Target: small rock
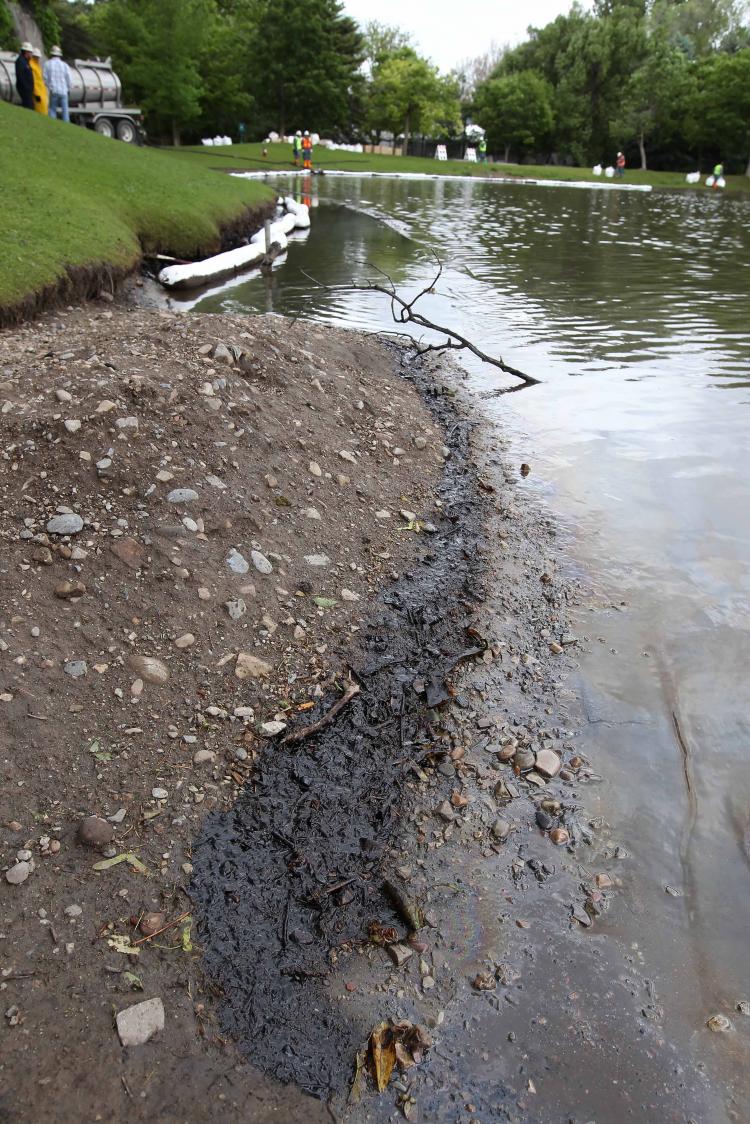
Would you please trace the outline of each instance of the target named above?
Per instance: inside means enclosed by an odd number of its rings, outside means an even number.
[[[343,460],[349,462],[347,463],[356,464],[357,462],[356,458],[354,454],[348,450],[340,450],[338,456]]]
[[[153,936],[162,928],[166,922],[166,916],[165,912],[147,911],[140,916],[138,923],[138,929],[146,936]]]
[[[208,474],[205,479],[208,484],[218,490],[226,490],[227,485],[217,476],[213,474]]]
[[[80,419],[66,419],[64,422],[65,429],[70,433],[76,433],[81,429],[82,423]]]
[[[245,601],[240,598],[225,602],[225,607],[230,618],[235,621],[239,620],[245,615],[247,608]]]
[[[520,467],[520,473],[522,477],[527,477],[531,471],[530,467],[528,463],[522,463]]]
[[[244,574],[248,572],[250,567],[248,562],[243,555],[233,548],[229,552],[226,559],[226,566],[233,572],[239,574]]]
[[[540,809],[536,814],[535,818],[537,826],[544,831],[549,831],[555,824],[555,819],[546,812]]]
[[[509,822],[501,818],[495,820],[490,829],[492,837],[496,840],[503,841],[507,838],[511,830],[511,826]]]
[[[166,664],[160,659],[156,657],[137,655],[131,655],[128,660],[129,667],[138,675],[147,682],[159,685],[165,684],[169,679],[169,670]]]
[[[162,787],[154,787],[152,790],[152,797],[157,800],[166,800],[168,797],[168,791]]]
[[[72,395],[66,390],[58,387],[55,391],[55,396],[59,402],[67,403],[72,401]]]
[[[427,440],[422,436],[418,436],[414,438],[414,444],[417,449],[422,450],[426,448],[427,444]]]
[[[218,342],[214,348],[212,357],[215,362],[231,366],[235,363],[234,355],[224,343]]]
[[[309,470],[311,474],[317,477],[322,477],[322,471],[319,464],[312,460],[309,464]]]
[[[179,649],[185,649],[192,646],[195,642],[195,636],[191,633],[185,633],[174,640],[174,645]]]
[[[194,764],[198,765],[215,762],[216,754],[214,751],[206,749],[201,749],[194,754],[193,759]]]
[[[477,974],[472,981],[472,987],[478,991],[488,991],[495,990],[497,983],[496,977],[491,973],[486,972]]]
[[[520,747],[515,752],[513,760],[516,767],[522,771],[528,770],[534,768],[535,764],[535,756],[532,750],[525,747]]]
[[[55,586],[54,593],[57,598],[66,600],[78,598],[82,596],[86,593],[86,585],[79,581],[64,581],[59,583]]]
[[[142,1045],[148,1042],[155,1034],[164,1029],[165,1021],[165,1013],[161,998],[152,998],[128,1008],[118,1013],[116,1017],[117,1030],[122,1046],[126,1047]]]
[[[535,769],[543,776],[549,779],[554,778],[559,772],[562,764],[559,755],[550,749],[543,749],[536,754]]]
[[[13,885],[18,885],[26,881],[31,871],[31,866],[29,861],[19,861],[8,869],[5,874],[6,881]]]
[[[188,488],[177,488],[169,492],[166,498],[167,502],[174,504],[182,504],[195,501],[200,497],[195,490]]]
[[[83,912],[82,907],[76,904],[72,904],[64,908],[64,914],[70,918],[75,918],[81,916]]]
[[[304,556],[305,562],[309,565],[317,567],[325,567],[330,564],[331,560],[326,554],[313,554]]]
[[[86,660],[74,660],[72,661],[68,661],[63,665],[63,669],[66,674],[73,678],[79,678],[85,676],[87,673],[88,668]]]
[[[727,1032],[732,1030],[733,1028],[731,1021],[724,1014],[716,1014],[707,1020],[707,1027],[714,1032]]]
[[[261,730],[264,735],[268,737],[272,737],[276,736],[282,732],[287,728],[287,723],[277,720],[272,720],[261,724]]]
[[[104,846],[112,842],[115,835],[115,830],[111,823],[93,814],[80,822],[78,829],[78,836],[81,843],[96,848]]]
[[[99,402],[94,413],[101,414],[109,412],[116,407],[116,403],[108,399],[104,399]]]
[[[61,535],[71,535],[79,533],[83,528],[84,523],[80,515],[73,513],[54,515],[46,524],[47,533]]]
[[[121,430],[137,430],[139,427],[139,422],[137,416],[125,416],[127,417],[118,418],[115,422],[116,427]]]
[[[111,546],[111,550],[114,555],[127,566],[134,570],[140,569],[146,556],[146,550],[136,540],[131,537],[123,537],[115,541]]]
[[[235,666],[235,675],[238,679],[255,678],[262,678],[271,676],[273,669],[270,664],[248,652],[241,651],[238,654]]]
[[[449,801],[445,800],[436,810],[436,814],[442,819],[447,822],[452,822],[455,818],[454,811]]]
[[[313,507],[309,507],[302,510],[305,517],[316,520],[321,520],[322,518],[319,511]]]
[[[554,641],[549,642],[549,649],[551,653],[556,655],[560,654],[564,651],[563,646],[558,643]]]
[[[387,950],[397,968],[401,968],[414,954],[413,949],[401,943],[395,943],[387,946]]]
[[[255,549],[251,551],[251,558],[254,568],[260,573],[266,575],[273,573],[273,567],[271,563],[265,555],[259,551]]]
[[[736,1010],[740,1013],[745,1016],[750,1016],[750,1002],[744,1000],[736,1002]]]
[[[563,827],[557,827],[549,832],[549,839],[556,845],[563,845],[569,842],[570,838],[568,831]]]
[[[356,602],[360,600],[360,596],[356,593],[346,588],[342,588],[341,592],[341,596],[344,601],[351,602]]]

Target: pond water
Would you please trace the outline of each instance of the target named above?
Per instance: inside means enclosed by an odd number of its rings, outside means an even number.
[[[585,710],[584,748],[606,779],[590,800],[631,854],[618,907],[603,917],[598,929],[637,951],[656,980],[668,1032],[728,1090],[724,1108],[710,1120],[743,1119],[736,1106],[747,1103],[750,1021],[735,1006],[750,997],[750,203],[741,199],[697,193],[634,193],[467,182],[320,178],[300,186],[315,206],[310,236],[291,245],[285,263],[271,275],[233,283],[198,300],[198,311],[272,311],[370,330],[392,326],[387,300],[378,294],[316,289],[310,275],[330,286],[375,277],[374,265],[410,295],[430,284],[435,250],[445,266],[437,290],[423,298],[424,315],[458,329],[487,351],[542,380],[542,385],[485,401],[513,455],[533,466],[527,487],[564,527],[570,552],[592,590],[576,624],[581,637],[580,684]],[[510,384],[499,372],[468,357],[465,362],[477,396]],[[705,1022],[714,1013],[728,1014],[736,1029],[712,1036]]]

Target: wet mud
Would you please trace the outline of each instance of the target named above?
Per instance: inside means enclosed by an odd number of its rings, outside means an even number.
[[[222,1025],[254,1065],[325,1100],[349,1089],[355,1059],[372,1028],[361,1020],[343,1017],[324,987],[340,953],[366,941],[372,919],[404,930],[404,901],[410,894],[395,871],[392,852],[415,801],[414,769],[448,758],[450,748],[441,735],[438,709],[453,696],[451,678],[456,669],[483,653],[485,644],[475,625],[482,570],[480,555],[487,503],[467,455],[471,421],[457,417],[448,398],[437,391],[429,373],[410,371],[436,417],[445,427],[449,456],[440,490],[443,517],[431,534],[422,534],[415,564],[380,596],[355,648],[342,654],[340,690],[353,680],[361,689],[328,727],[296,745],[274,744],[264,754],[234,809],[209,816],[194,848],[191,894],[200,918],[199,933],[207,976],[223,990]],[[341,695],[333,693],[305,716],[305,724],[319,720]]]

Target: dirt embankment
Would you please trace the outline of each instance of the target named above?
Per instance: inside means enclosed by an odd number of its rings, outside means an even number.
[[[0,564],[1,859],[3,1028],[1,1113],[7,1118],[200,1120],[222,1118],[312,1120],[326,1117],[323,1106],[256,1074],[221,1047],[211,997],[202,992],[194,911],[185,890],[192,873],[191,843],[207,813],[229,807],[256,775],[260,760],[281,751],[275,738],[320,714],[320,698],[334,698],[344,683],[343,661],[372,594],[398,575],[440,520],[434,492],[446,455],[443,434],[409,383],[394,378],[392,354],[370,338],[267,318],[185,317],[92,305],[4,333],[0,338],[2,557]],[[147,998],[162,1000],[165,1029],[143,1047],[122,1047],[115,1023],[117,1013]],[[80,824],[92,815],[88,830],[100,842],[85,844]]]

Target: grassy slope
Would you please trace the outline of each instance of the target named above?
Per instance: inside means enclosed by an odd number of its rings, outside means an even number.
[[[588,168],[504,164],[488,165],[472,165],[458,160],[442,162],[427,158],[338,152],[317,148],[314,153],[315,167],[356,172],[418,172],[426,174],[516,177],[602,182],[612,182],[603,177],[594,177]],[[288,145],[247,144],[217,149],[200,146],[176,150],[175,154],[186,163],[216,168],[258,170],[267,168],[278,171],[292,166]],[[670,188],[687,188],[684,173],[644,172],[628,169],[624,182]],[[750,179],[743,176],[730,176],[727,183],[727,190],[750,192]],[[268,148],[268,158],[261,157],[264,146]],[[702,184],[699,189],[707,190]]]
[[[178,163],[160,152],[137,148],[99,136],[80,127],[54,121],[0,101],[0,308],[10,306],[60,280],[67,266],[109,265],[120,268],[132,266],[143,251],[162,250],[184,256],[218,247],[220,225],[242,215],[243,210],[274,197],[264,185],[217,176],[207,168]]]

